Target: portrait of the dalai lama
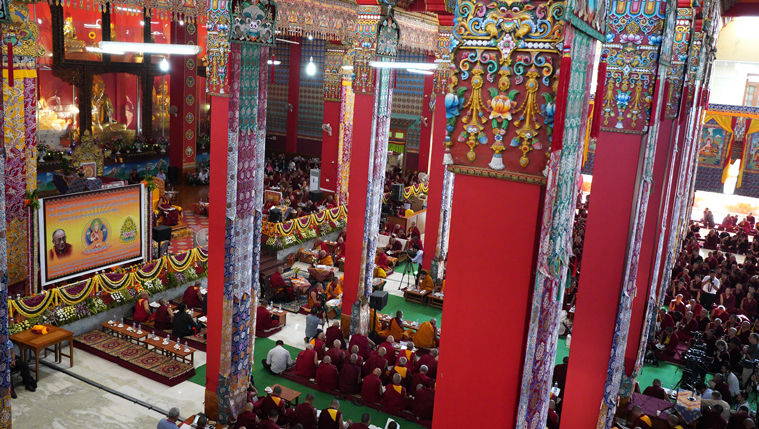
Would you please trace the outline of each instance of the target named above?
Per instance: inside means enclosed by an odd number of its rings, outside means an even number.
[[[62,229],[58,229],[53,232],[52,236],[53,248],[49,252],[49,259],[54,260],[61,259],[69,257],[72,253],[73,249],[72,245],[67,243],[66,238],[66,232]]]

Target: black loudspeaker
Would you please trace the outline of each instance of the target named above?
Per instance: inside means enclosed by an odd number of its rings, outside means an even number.
[[[174,166],[169,166],[168,169],[167,176],[167,180],[176,183],[178,178],[179,178],[179,171],[178,167]]]
[[[388,292],[384,291],[376,291],[371,294],[369,304],[370,308],[380,311],[387,305],[388,301]]]
[[[323,192],[321,191],[311,191],[310,190],[308,199],[314,203],[314,204],[318,204],[323,198]]]
[[[282,220],[282,213],[280,209],[276,207],[274,207],[269,210],[269,222],[281,222]]]
[[[405,200],[403,194],[404,188],[403,184],[393,184],[392,186],[390,198],[393,201],[399,202],[403,202]]]
[[[168,241],[166,240],[171,240],[171,236],[172,228],[164,225],[153,227],[152,234],[153,240],[157,242]]]

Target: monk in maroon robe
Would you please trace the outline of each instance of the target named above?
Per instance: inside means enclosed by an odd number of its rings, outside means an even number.
[[[406,358],[407,363],[406,367],[408,368],[411,373],[415,372],[416,355],[413,350],[414,349],[414,345],[413,341],[408,341],[406,344],[406,349],[403,349],[398,352],[395,364],[397,364],[401,357]]]
[[[658,379],[654,379],[652,385],[648,387],[643,391],[643,395],[649,396],[663,400],[667,400],[666,393],[661,386],[662,382]]]
[[[295,427],[295,425],[299,424],[303,426],[303,429],[317,429],[317,424],[316,409],[312,406],[315,398],[313,394],[310,393],[306,395],[305,402],[300,404],[295,407],[291,420],[291,427]]]
[[[346,349],[346,341],[345,343],[343,332],[340,327],[339,322],[333,322],[333,324],[326,330],[325,335],[325,342],[328,348],[333,348],[335,340],[338,340],[340,343],[339,349]]]
[[[291,302],[295,299],[294,291],[292,286],[286,283],[282,276],[284,270],[282,267],[278,267],[277,271],[270,277],[269,281],[271,289],[276,296],[281,290],[287,293]]]
[[[420,384],[419,383],[416,387],[415,395],[411,405],[411,410],[414,415],[420,419],[425,420],[431,420],[433,415],[435,390],[431,389]]]
[[[748,338],[751,333],[751,326],[750,322],[746,321],[743,321],[741,325],[738,329],[737,335],[740,340],[742,344],[748,344]]]
[[[375,345],[367,336],[359,334],[354,334],[350,336],[349,347],[357,346],[358,350],[357,354],[365,360],[369,358],[372,354],[372,350]]]
[[[364,413],[361,418],[361,422],[358,422],[351,425],[348,429],[369,429],[369,426],[371,422],[371,415],[368,413]]]
[[[732,309],[733,311],[736,306],[736,298],[732,292],[732,288],[727,287],[721,295],[720,293],[719,301],[719,305],[722,305],[730,314]]]
[[[364,365],[363,371],[365,377],[376,369],[381,370],[383,374],[387,367],[387,360],[385,357],[386,354],[385,349],[378,349],[376,354],[373,355],[367,359]]]
[[[403,356],[398,359],[398,364],[392,367],[389,374],[389,379],[394,379],[396,374],[401,376],[401,380],[399,384],[404,387],[410,388],[411,374],[406,367],[407,361]]]
[[[693,332],[699,331],[699,327],[697,322],[693,317],[693,313],[689,310],[685,315],[685,316],[677,325],[677,333],[679,338],[687,342],[692,338]]]
[[[361,368],[357,365],[358,355],[352,354],[349,359],[349,361],[344,363],[340,371],[339,384],[339,389],[341,393],[351,395],[360,393],[361,389]]]
[[[246,403],[243,411],[237,417],[234,429],[238,429],[243,427],[247,429],[248,428],[256,428],[257,426],[256,421],[257,417],[253,411],[254,406],[251,402]]]
[[[757,301],[755,300],[752,292],[748,292],[746,296],[741,303],[740,313],[750,318],[755,318],[757,314]]]
[[[406,409],[407,405],[407,396],[406,389],[401,384],[402,378],[400,374],[395,374],[393,377],[392,383],[387,386],[380,402],[390,414],[396,414]]]
[[[426,365],[428,368],[428,376],[433,379],[437,379],[437,372],[438,362],[437,358],[438,354],[438,349],[432,349],[429,354],[423,355],[420,357],[416,364],[416,369],[421,368],[422,365]]]
[[[316,371],[315,381],[318,386],[319,390],[324,391],[337,390],[339,382],[339,376],[338,371],[335,365],[331,364],[331,359],[329,356],[325,356],[322,362],[318,367]]]
[[[709,324],[711,323],[711,319],[709,317],[708,312],[707,310],[702,308],[702,309],[699,315],[696,319],[699,327],[699,331],[703,332],[707,332]]]
[[[344,351],[340,347],[340,340],[335,340],[332,347],[325,353],[325,357],[330,357],[332,364],[335,365],[338,371],[339,372],[343,365],[344,361]]]
[[[395,349],[393,344],[396,339],[391,335],[386,338],[386,341],[380,344],[375,352],[376,355],[379,351],[379,349],[385,349],[386,353],[385,356],[388,362],[393,363],[395,362],[397,357]],[[396,320],[395,318],[391,320]],[[403,326],[402,324],[399,326]]]
[[[408,233],[408,237],[414,237],[420,239],[421,239],[421,233],[417,226],[416,227],[416,222],[411,222],[411,226],[409,228]]]
[[[201,285],[201,281],[197,281],[194,285],[187,288],[183,296],[182,302],[186,304],[189,308],[201,308],[202,306],[203,297],[200,290]]]
[[[271,331],[279,326],[279,321],[273,319],[271,314],[266,308],[268,302],[264,300],[262,303],[257,306],[256,317],[256,334],[257,336]]]
[[[428,370],[427,365],[422,365],[417,373],[412,376],[411,382],[411,386],[423,385],[425,387],[430,388],[434,388],[435,382],[431,378],[427,376]]]
[[[660,330],[664,330],[666,327],[670,327],[674,328],[675,324],[673,318],[669,315],[665,309],[660,309],[657,317],[657,321]]]
[[[387,273],[390,269],[387,255],[383,252],[381,252],[378,256],[376,261],[376,265],[380,268],[382,268]]]
[[[359,368],[363,368],[364,363],[364,359],[359,355],[358,356],[359,350],[358,346],[355,346],[355,345],[350,347],[350,352],[345,354],[346,358],[347,357],[353,354],[357,355],[357,360],[356,365],[360,366],[359,367]]]
[[[553,373],[553,383],[557,383],[562,395],[563,394],[567,375],[569,357],[564,357],[561,364],[555,365]],[[420,372],[422,368],[418,366]]]
[[[318,429],[342,429],[346,426],[343,421],[342,414],[339,410],[339,401],[334,399],[331,403],[329,408],[322,410],[319,415],[318,422]]]
[[[316,351],[314,349],[313,345],[307,343],[306,349],[299,353],[296,360],[295,369],[295,374],[308,379],[312,379],[316,377],[316,369],[318,365],[318,359]]]
[[[326,350],[325,349],[325,333],[321,332],[315,338],[311,340],[310,344],[312,344],[317,354],[319,360],[322,360],[324,358]]]
[[[281,423],[286,414],[286,404],[285,400],[281,398],[282,390],[281,386],[275,386],[271,394],[265,397],[262,401],[258,409],[260,410],[262,416],[269,416],[272,410],[277,412]]]
[[[258,429],[280,429],[280,427],[277,423],[282,421],[281,415],[277,411],[275,408],[268,413],[269,418],[265,418],[266,415],[264,415],[264,419],[258,424]]]
[[[657,344],[657,348],[663,353],[669,355],[674,356],[677,350],[677,347],[679,342],[679,338],[672,327],[667,327],[661,335],[659,340]]]
[[[364,377],[361,389],[361,397],[366,401],[372,403],[379,403],[382,399],[382,388],[383,390],[382,382],[380,378],[381,373],[380,369],[376,369]]]

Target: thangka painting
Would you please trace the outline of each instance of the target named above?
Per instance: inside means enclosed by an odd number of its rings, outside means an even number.
[[[724,163],[725,153],[731,134],[731,133],[715,125],[709,124],[705,124],[703,127],[699,149],[698,157],[699,161],[699,165],[703,166],[722,167]]]
[[[745,144],[747,145],[746,151],[747,157],[746,161],[744,159],[745,165],[744,172],[759,173],[759,133],[753,133],[746,136]]]

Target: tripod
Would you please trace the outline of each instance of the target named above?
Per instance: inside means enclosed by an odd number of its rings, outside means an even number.
[[[406,282],[406,286],[409,286],[410,279],[414,274],[414,263],[411,258],[407,258],[407,263],[404,267],[403,274],[398,287],[399,290],[404,287],[404,278]],[[408,257],[408,252],[404,252]],[[408,277],[406,277],[407,275],[408,273]]]

